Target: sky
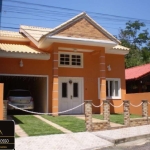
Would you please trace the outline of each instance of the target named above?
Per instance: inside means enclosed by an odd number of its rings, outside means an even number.
[[[84,11],[91,17],[99,24],[112,34],[116,36],[118,35],[120,30],[125,28],[125,23],[130,20],[132,21],[139,20],[146,23],[146,28],[150,28],[150,0],[94,0],[3,0],[2,6],[1,21],[1,29],[6,30],[13,30],[18,31],[21,24],[35,26],[39,26],[53,28],[80,13]]]

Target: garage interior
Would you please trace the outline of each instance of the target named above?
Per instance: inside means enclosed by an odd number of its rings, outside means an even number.
[[[0,83],[4,83],[4,98],[6,101],[9,90],[20,89],[28,90],[30,91],[33,98],[34,104],[34,111],[37,112],[47,113],[48,111],[48,107],[47,109],[48,103],[48,96],[47,81],[47,77],[35,76],[30,76],[10,75],[0,75]]]

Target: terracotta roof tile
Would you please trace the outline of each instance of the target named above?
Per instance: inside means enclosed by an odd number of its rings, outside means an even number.
[[[150,64],[146,64],[144,65],[138,66],[126,69],[125,70],[125,79],[128,80],[133,79],[137,79],[142,76],[150,72]]]

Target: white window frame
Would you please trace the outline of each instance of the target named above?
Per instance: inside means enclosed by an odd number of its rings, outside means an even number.
[[[75,68],[83,68],[83,53],[79,53],[67,52],[58,52],[58,66],[61,67]],[[73,62],[70,60],[69,65],[64,65],[60,64],[60,54],[66,54],[70,55],[70,59],[71,57],[71,55],[80,55],[81,59],[81,65],[80,66],[76,65],[72,65],[71,63]]]
[[[106,94],[107,98],[108,99],[121,99],[121,82],[120,78],[106,78],[106,81],[108,81],[108,97]],[[114,81],[112,82],[117,81],[118,83],[118,96],[110,96],[110,81]],[[113,92],[115,92],[114,90]],[[107,86],[107,85],[106,84],[106,86]],[[106,90],[107,90],[107,89],[106,88]]]

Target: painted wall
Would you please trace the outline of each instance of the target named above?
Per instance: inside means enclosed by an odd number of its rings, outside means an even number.
[[[148,100],[150,104],[150,92],[146,93],[140,93],[126,94],[125,96],[126,100],[129,100],[131,104],[132,103],[134,105],[139,105],[142,101],[143,100]],[[142,106],[138,107],[134,107],[130,105],[130,112],[131,114],[135,114],[142,115]],[[148,103],[148,114],[150,117],[150,106]]]
[[[50,47],[46,49],[50,54],[51,52],[51,59],[49,60],[36,60],[22,59],[23,61],[24,66],[22,68],[18,65],[21,59],[3,58],[0,59],[0,74],[18,74],[23,75],[21,74],[32,75],[48,75],[49,77],[49,92],[48,90],[49,96],[49,112],[53,111],[52,110],[52,102],[54,106],[59,104],[55,101],[56,105],[52,100],[52,96],[53,82],[53,76],[54,72],[53,67],[56,67],[53,61],[53,59],[58,59],[58,57],[59,56],[53,56],[52,51],[53,50],[58,48],[59,47],[75,48],[93,50],[95,51],[92,53],[86,53],[88,52],[83,53],[84,62],[84,67],[82,68],[70,68],[60,67],[56,70],[54,71],[58,71],[58,76],[65,77],[83,77],[84,79],[84,100],[92,100],[95,105],[99,105],[100,104],[100,100],[98,98],[98,79],[100,76],[99,65],[100,51],[104,51],[104,48],[100,47],[77,45],[65,44],[55,43]],[[118,106],[122,101],[124,98],[125,92],[125,87],[124,62],[124,56],[120,55],[108,54],[106,54],[106,69],[105,67],[106,73],[106,77],[109,78],[120,78],[121,80],[121,96],[122,94],[121,100],[114,100],[111,102]],[[93,113],[100,113],[101,108],[94,108],[93,106]],[[122,109],[114,109],[114,111],[111,107],[111,112],[117,113],[122,112]],[[111,71],[107,71],[107,65],[111,65],[112,70]]]
[[[0,83],[0,120],[3,120],[3,85],[4,87],[3,83]]]
[[[121,82],[121,99],[112,100],[110,101],[113,105],[118,106],[122,103],[125,98],[126,91],[125,76],[125,70],[124,59],[124,55],[107,54],[106,54],[106,67],[109,65],[111,66],[111,71],[108,71],[107,68],[105,69],[107,70],[106,74],[106,78],[120,78]],[[122,113],[123,111],[123,107],[115,108],[111,106],[110,107],[110,112],[113,113]]]

